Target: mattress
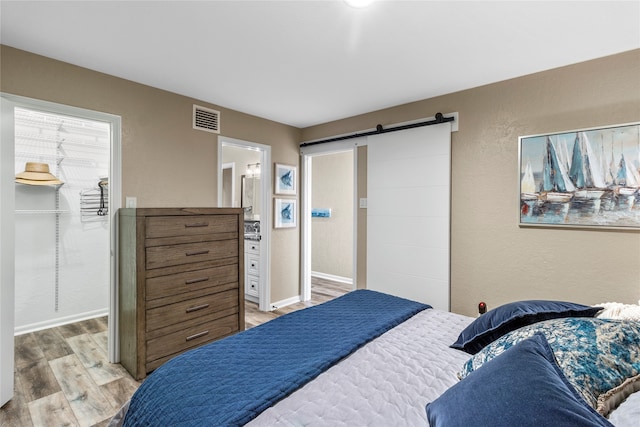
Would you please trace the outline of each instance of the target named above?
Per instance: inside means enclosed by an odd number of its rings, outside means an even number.
[[[429,426],[426,415],[425,406],[459,381],[456,374],[470,357],[468,353],[448,347],[455,341],[459,334],[474,318],[434,309],[427,309],[419,312],[361,347],[311,380],[261,412],[245,425],[253,427],[278,426],[386,426],[394,425],[411,426]],[[640,416],[640,393],[634,393],[609,416],[609,421],[617,427],[638,426],[637,421]],[[109,425],[118,426],[127,407]],[[257,385],[261,380],[257,376],[253,381]]]

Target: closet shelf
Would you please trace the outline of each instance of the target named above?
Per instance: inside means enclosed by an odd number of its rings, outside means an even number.
[[[58,210],[54,209],[50,210],[38,209],[34,209],[36,210],[16,210],[15,213],[18,214],[69,214],[72,212],[69,210]]]
[[[76,122],[70,120],[66,120],[55,122],[48,121],[42,117],[32,118],[21,116],[20,124],[16,126],[16,130],[22,134],[27,134],[60,135],[75,137],[82,137],[86,139],[104,137],[109,131],[108,125],[92,126],[87,126],[87,122],[82,119]]]
[[[85,168],[83,167],[104,170],[108,170],[108,164],[94,160],[95,159],[74,157],[50,154],[38,154],[23,152],[16,152],[15,157],[24,161],[32,161],[36,158],[40,161],[53,164],[54,163],[59,166],[78,167]]]
[[[55,184],[44,184],[38,185],[28,184],[20,182],[16,182],[15,184],[20,186],[37,187],[42,188],[46,188],[50,187],[55,188],[56,191],[60,189],[64,184],[65,183]]]
[[[109,151],[108,145],[109,141],[106,136],[98,138],[96,138],[97,140],[90,141],[86,139],[71,140],[67,139],[61,139],[54,135],[31,134],[16,132],[16,139],[20,139],[25,146],[39,148],[43,148],[43,146],[51,148],[65,147],[70,148],[98,150],[99,151]]]

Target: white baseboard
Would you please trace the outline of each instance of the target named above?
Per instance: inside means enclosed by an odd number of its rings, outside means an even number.
[[[259,298],[255,296],[245,293],[245,300],[247,300],[257,304],[259,304]]]
[[[319,278],[338,282],[348,284],[353,284],[353,279],[351,278],[324,273],[312,271],[310,276]]]
[[[98,310],[73,315],[25,325],[14,328],[14,334],[15,336],[46,329],[90,319],[109,315],[108,307],[104,309]]]
[[[294,297],[293,297],[276,302],[272,303],[271,306],[271,310],[275,310],[286,306],[301,302],[301,299],[299,295]]]
[[[311,276],[319,278],[338,282],[353,285],[353,280],[350,278],[317,272],[312,271]],[[283,307],[297,303],[302,301],[301,296],[300,295],[293,297],[272,303],[271,306],[271,310],[275,310]]]

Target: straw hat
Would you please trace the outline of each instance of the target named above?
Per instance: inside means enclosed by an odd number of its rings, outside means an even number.
[[[25,171],[17,174],[16,177],[16,182],[31,185],[50,185],[63,184],[60,180],[50,173],[48,164],[44,163],[31,162],[27,162],[25,166]]]

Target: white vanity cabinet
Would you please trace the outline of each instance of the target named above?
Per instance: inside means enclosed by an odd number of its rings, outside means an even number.
[[[246,239],[244,243],[245,269],[245,298],[250,301],[257,303],[259,303],[259,290],[260,268],[260,241]]]

